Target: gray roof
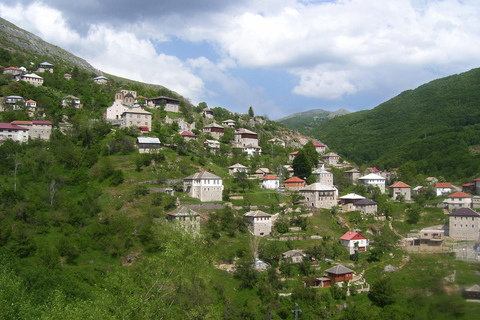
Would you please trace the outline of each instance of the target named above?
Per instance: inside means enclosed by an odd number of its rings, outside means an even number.
[[[153,143],[160,144],[160,142],[159,138],[149,137],[137,137],[137,142],[140,143],[147,143],[151,144]]]
[[[475,211],[469,208],[461,208],[449,214],[449,216],[461,216],[476,217],[480,217],[480,215]]]
[[[356,201],[354,204],[354,206],[371,205],[377,205],[377,202],[373,201],[369,199],[361,199],[363,200]]]
[[[332,174],[332,175],[334,174],[324,169],[320,168],[315,170],[311,173],[314,174]]]
[[[319,183],[314,183],[310,185],[309,185],[301,190],[300,191],[300,192],[305,191],[333,191],[338,190],[334,187],[330,186]]]
[[[297,256],[302,255],[300,256],[305,256],[305,252],[304,254],[303,250],[292,250],[288,251],[281,254],[285,257],[290,257]]]
[[[354,271],[345,267],[342,265],[338,265],[336,266],[326,270],[327,273],[330,273],[338,275],[341,274],[354,273]]]
[[[480,292],[480,286],[478,285],[474,285],[471,287],[464,290],[467,292]]]
[[[247,167],[239,163],[237,163],[229,167],[229,169],[238,168],[247,168]]]
[[[182,216],[190,216],[192,215],[196,216],[200,216],[200,214],[184,206],[180,206],[180,207],[176,209],[171,212],[167,213],[168,215],[173,216],[181,217]]]
[[[260,210],[255,210],[257,211],[250,211],[244,214],[244,216],[249,217],[271,217],[271,215],[264,212]]]
[[[43,62],[38,65],[43,66],[52,66],[53,68],[53,64],[47,62]]]
[[[222,179],[222,178],[206,171],[203,171],[196,173],[185,178],[183,179],[186,180],[190,180],[209,179]]]
[[[224,129],[224,127],[215,123],[210,124],[203,127],[205,128],[219,128]]]

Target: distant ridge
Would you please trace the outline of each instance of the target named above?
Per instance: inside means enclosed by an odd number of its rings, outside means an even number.
[[[351,113],[345,109],[340,109],[334,112],[321,109],[313,109],[306,111],[297,113],[281,118],[276,121],[292,129],[297,130],[301,132],[306,132],[316,127],[325,121],[339,116],[345,115]]]
[[[38,58],[48,59],[50,63],[56,64],[75,65],[82,69],[98,74],[103,74],[98,70],[96,69],[85,60],[76,56],[65,50],[57,46],[51,44],[43,40],[39,37],[27,31],[22,29],[11,23],[1,18],[0,19],[0,47],[4,48],[10,51],[18,51],[22,52],[26,51],[30,52]]]

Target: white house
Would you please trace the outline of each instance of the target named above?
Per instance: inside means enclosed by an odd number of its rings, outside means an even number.
[[[29,129],[12,124],[8,123],[0,123],[0,144],[9,139],[20,143],[24,143],[28,142],[29,134]]]
[[[348,250],[349,254],[354,254],[357,249],[360,252],[366,251],[369,243],[368,239],[364,237],[364,236],[357,232],[352,232],[350,231],[346,233],[340,238],[341,245],[344,247]]]
[[[204,147],[209,148],[213,151],[215,151],[220,148],[220,142],[216,140],[205,139],[203,143],[204,145]]]
[[[81,108],[82,106],[80,102],[80,98],[76,97],[72,95],[68,95],[62,98],[62,106],[65,107],[69,107],[71,106],[77,108]]]
[[[183,190],[189,193],[189,196],[200,199],[202,202],[213,201],[222,201],[222,194],[224,186],[223,187],[222,178],[215,175],[206,171],[201,171],[183,179]]]
[[[22,76],[22,80],[35,86],[35,87],[44,85],[43,84],[43,78],[35,74],[31,73],[32,74],[26,74]]]
[[[358,179],[359,183],[365,185],[368,189],[368,186],[376,187],[380,188],[381,192],[385,194],[385,190],[386,178],[383,177],[379,175],[371,173]]]
[[[203,133],[211,135],[213,139],[219,139],[223,136],[225,128],[222,126],[215,123],[210,123],[212,124],[206,125],[203,128]]]
[[[303,250],[292,250],[282,253],[282,258],[288,262],[296,264],[298,263],[302,263],[305,257],[307,257]]]
[[[229,120],[222,121],[222,125],[226,127],[235,128],[236,122],[235,120],[227,119]]]
[[[237,163],[229,167],[229,174],[233,176],[235,173],[240,172],[248,173],[248,167],[245,166],[239,163]]]
[[[256,236],[270,235],[272,226],[271,215],[259,210],[255,211],[250,211],[244,214],[247,219],[248,228],[251,233]]]
[[[110,80],[104,76],[98,76],[93,79],[94,82],[100,84],[104,84],[108,82]]]
[[[445,202],[447,205],[449,211],[450,211],[462,208],[471,208],[472,206],[472,196],[463,192],[456,192],[450,195],[449,195]]]
[[[451,183],[436,183],[435,186],[435,191],[437,196],[442,196],[448,194],[452,192],[452,187]]]
[[[277,177],[273,175],[267,175],[261,178],[261,181],[262,179],[261,186],[262,188],[267,189],[275,190],[279,188],[280,186],[280,179]]]

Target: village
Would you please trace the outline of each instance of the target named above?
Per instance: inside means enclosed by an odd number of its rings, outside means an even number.
[[[350,212],[359,212],[362,218],[391,223],[391,219],[386,212],[379,211],[378,204],[371,195],[389,195],[388,201],[399,203],[414,203],[420,196],[441,199],[434,207],[442,209],[448,220],[446,224],[432,225],[403,235],[396,245],[407,253],[455,253],[458,259],[480,262],[480,215],[474,210],[480,208],[480,178],[460,187],[430,176],[425,181],[425,185],[411,186],[397,179],[397,171],[382,171],[373,167],[360,169],[350,164],[319,141],[291,139],[287,137],[275,137],[267,141],[270,146],[284,148],[289,146],[298,150],[288,153],[288,161],[278,167],[261,167],[253,170],[240,162],[228,166],[228,177],[201,170],[197,173],[182,178],[182,190],[174,192],[174,185],[163,190],[177,199],[177,208],[166,214],[166,219],[190,234],[201,234],[201,226],[205,224],[205,219],[199,211],[206,212],[201,205],[190,206],[182,203],[182,198],[189,197],[199,199],[201,203],[214,203],[215,208],[229,206],[237,210],[249,210],[243,216],[252,236],[273,240],[278,239],[277,222],[289,213],[296,212],[309,219],[323,210],[333,211],[342,220],[341,215]],[[239,125],[241,117],[235,115],[237,120],[229,119],[217,121],[212,110],[205,106],[199,115],[202,120],[200,125],[194,121],[189,124],[181,115],[179,100],[164,96],[151,98],[140,96],[133,90],[121,89],[115,95],[113,104],[105,109],[104,120],[113,126],[122,129],[132,128],[139,131],[135,146],[139,154],[155,154],[166,148],[174,148],[178,140],[162,141],[152,133],[153,109],[168,112],[163,124],[177,126],[178,134],[185,143],[201,143],[207,151],[215,155],[226,142],[233,151],[247,159],[263,154],[269,154],[269,150],[261,150],[258,133]],[[53,123],[40,112],[35,101],[22,96],[6,96],[0,106],[2,110],[22,110],[33,120],[16,120],[9,123],[0,123],[0,144],[9,139],[20,143],[26,143],[31,139],[49,140],[54,128]],[[232,179],[237,182],[247,179],[253,181],[263,190],[269,190],[280,196],[295,197],[300,201],[294,206],[280,202],[279,211],[271,214],[261,211],[259,206],[235,206],[223,199],[230,198],[242,199],[242,193],[225,195],[224,179]],[[330,287],[333,282],[354,286],[357,293],[370,290],[370,286],[362,276],[363,272],[356,273],[351,269],[352,263],[330,261],[332,268],[315,270],[316,277],[303,280],[304,285],[314,288]],[[375,244],[370,241],[370,231],[348,227],[349,231],[338,237],[338,241],[350,257],[369,251]],[[43,86],[43,79],[38,73],[53,72],[53,64],[46,62],[39,64],[36,73],[31,73],[25,68],[8,67],[3,69],[3,74],[11,74],[13,81],[24,81],[35,86]],[[315,149],[316,161],[311,164],[311,177],[299,176],[294,169],[297,156],[307,144]],[[296,248],[282,253],[282,263],[300,264],[306,261],[314,268],[319,263],[302,248]],[[335,184],[333,170],[341,170],[352,186],[362,192],[347,193]],[[83,105],[79,98],[69,94],[64,96],[61,103],[63,108],[81,109]],[[259,259],[258,252],[253,251],[255,269],[262,270],[269,268],[269,264]],[[289,239],[303,239],[306,237],[292,236],[302,228],[288,227]],[[100,75],[91,80],[101,86],[108,83],[109,79]],[[68,117],[64,117],[58,128],[64,131],[69,129]],[[264,125],[265,120],[254,117],[249,121]],[[229,131],[234,134],[230,140],[221,138]],[[466,290],[474,297],[478,292],[473,287]],[[219,267],[233,272],[235,265]],[[63,77],[68,82],[72,77],[67,72]],[[321,239],[323,235],[319,234],[309,239]]]

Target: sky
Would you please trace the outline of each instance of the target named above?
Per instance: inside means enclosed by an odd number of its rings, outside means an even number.
[[[104,72],[139,81],[163,85],[189,99],[194,105],[204,101],[211,107],[223,107],[233,112],[244,113],[252,106],[256,115],[265,115],[273,120],[298,112],[316,109],[333,111],[343,108],[352,112],[373,108],[404,91],[441,77],[464,72],[479,66],[480,48],[480,1],[474,0],[210,0],[92,0],[75,1],[55,0],[3,0],[0,4],[0,17],[86,60],[96,68]]]

